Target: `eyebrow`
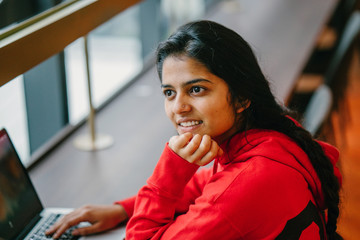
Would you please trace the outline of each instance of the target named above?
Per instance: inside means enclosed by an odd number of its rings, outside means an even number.
[[[212,82],[206,79],[198,78],[200,79],[194,79],[186,82],[182,84],[182,88],[183,87],[194,84],[201,82],[205,82],[213,84]],[[167,88],[171,87],[169,88],[173,87],[172,85],[168,84],[161,84],[161,88]]]

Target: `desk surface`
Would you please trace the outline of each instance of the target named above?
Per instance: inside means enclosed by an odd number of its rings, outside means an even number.
[[[110,134],[115,139],[115,144],[110,148],[95,152],[82,152],[74,147],[73,140],[78,136],[88,132],[87,126],[83,126],[67,140],[47,156],[45,160],[31,170],[30,174],[36,188],[45,206],[68,207],[78,207],[86,203],[101,204],[111,203],[116,200],[135,194],[151,174],[166,142],[175,132],[163,110],[163,98],[161,94],[155,68],[152,68],[137,81],[127,89],[97,115],[96,124],[97,132]],[[270,81],[273,90],[279,101],[284,101],[291,90],[297,77],[311,52],[316,38],[321,28],[328,19],[338,0],[237,0],[223,2],[210,12],[207,18],[223,24],[233,29],[242,35],[253,47],[265,74]],[[148,95],[138,95],[146,87]]]

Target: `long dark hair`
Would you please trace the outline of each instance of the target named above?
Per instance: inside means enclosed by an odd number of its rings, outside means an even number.
[[[269,129],[275,130],[285,134],[294,140],[307,154],[320,179],[325,201],[328,211],[328,218],[326,226],[326,231],[329,239],[342,239],[342,237],[336,233],[337,223],[337,219],[339,215],[339,183],[334,174],[333,167],[330,161],[325,155],[320,145],[314,140],[309,132],[298,126],[288,117],[288,111],[277,103],[270,89],[269,84],[262,72],[255,56],[249,44],[240,36],[235,32],[217,23],[210,21],[197,21],[183,25],[172,35],[165,41],[159,44],[157,51],[157,70],[161,81],[163,62],[169,56],[186,56],[195,59],[207,67],[209,71],[223,79],[228,85],[231,96],[231,104],[235,105],[235,103],[250,100],[251,104],[242,114],[240,131],[252,128]]]

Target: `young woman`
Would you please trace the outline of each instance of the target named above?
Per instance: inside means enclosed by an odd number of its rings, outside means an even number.
[[[94,224],[90,227],[76,230],[73,234],[87,234],[108,229],[127,219],[127,239],[342,239],[336,232],[337,219],[339,214],[339,192],[341,176],[335,165],[339,154],[335,148],[325,143],[314,140],[276,101],[249,45],[235,32],[219,24],[209,21],[199,21],[189,23],[183,26],[157,48],[157,67],[165,100],[165,111],[179,133],[169,140],[152,175],[136,197],[117,202],[112,206],[89,206],[78,209],[64,218],[49,231],[56,238],[69,227],[85,220]],[[212,167],[199,168],[213,163]]]

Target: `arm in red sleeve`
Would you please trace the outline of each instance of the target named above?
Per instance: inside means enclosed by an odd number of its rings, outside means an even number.
[[[127,225],[127,239],[150,239],[161,234],[174,220],[177,203],[183,196],[184,189],[199,167],[198,165],[192,164],[183,159],[176,154],[166,145],[165,149],[152,175],[148,180],[146,185],[139,192],[135,204],[134,214]]]
[[[203,168],[201,171],[197,172],[194,176],[185,187],[183,196],[177,203],[176,209],[176,213],[183,213],[187,211],[189,207],[189,205],[194,203],[195,199],[201,195],[203,188],[208,180],[211,176],[212,172],[212,169],[208,168]],[[136,196],[132,196],[132,197],[122,200],[114,202],[114,204],[119,204],[123,206],[129,218],[131,218],[133,215]]]
[[[202,168],[202,169],[194,174],[194,175],[185,187],[182,198],[177,201],[176,210],[176,214],[178,215],[184,213],[188,211],[191,204],[194,204],[195,200],[196,199],[201,195],[204,187],[211,177],[212,175],[212,169],[210,168]]]

